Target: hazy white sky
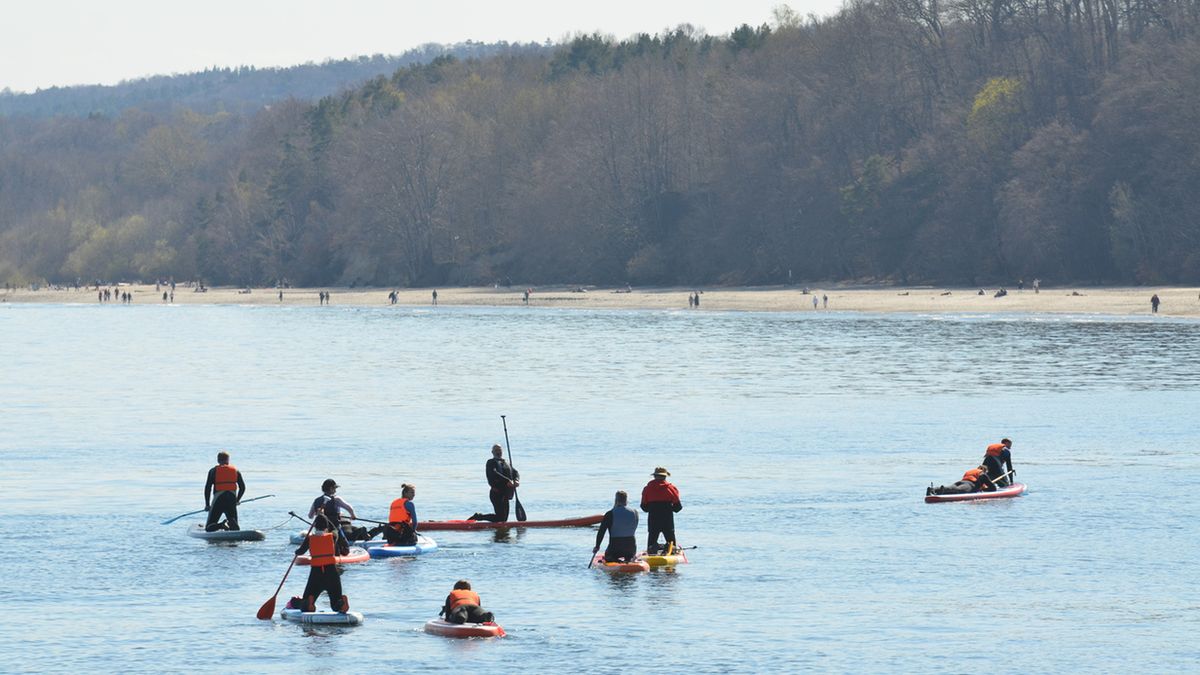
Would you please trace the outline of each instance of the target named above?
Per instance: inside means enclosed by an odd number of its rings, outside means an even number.
[[[0,34],[0,87],[20,91],[76,84],[108,84],[149,75],[191,72],[213,66],[283,66],[380,53],[393,55],[427,42],[557,41],[574,33],[598,31],[622,38],[641,32],[655,33],[687,22],[714,35],[726,34],[741,23],[756,25],[771,21],[773,10],[782,0],[521,0],[495,1],[471,0],[357,0],[326,2],[315,0],[212,0],[183,2],[176,0],[19,0],[4,3]],[[785,3],[800,14],[828,15],[837,11],[843,0],[793,0]]]

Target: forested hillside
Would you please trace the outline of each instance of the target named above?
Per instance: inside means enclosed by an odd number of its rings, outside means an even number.
[[[438,58],[311,104],[294,100],[252,112],[132,109],[80,118],[0,118],[0,278],[14,281],[175,277],[233,284],[473,284],[511,278],[517,283],[743,284],[816,279],[984,284],[1032,277],[1089,282],[1198,282],[1200,271],[1200,0],[882,1],[853,3],[834,17],[801,20],[784,10],[770,26],[744,26],[719,39],[687,29],[622,41],[584,35],[552,51],[504,54],[482,59]]]

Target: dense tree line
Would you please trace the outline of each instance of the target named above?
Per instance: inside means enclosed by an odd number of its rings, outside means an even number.
[[[504,53],[481,59],[437,58],[312,103],[292,99],[252,113],[129,109],[115,115],[46,119],[0,118],[0,277],[18,281],[174,277],[233,283],[421,285],[454,283],[743,284],[815,279],[979,284],[1035,277],[1090,282],[1198,282],[1200,270],[1200,0],[882,0],[852,3],[834,17],[801,19],[783,7],[772,24],[712,37],[686,27],[622,41],[586,34],[552,50]]]

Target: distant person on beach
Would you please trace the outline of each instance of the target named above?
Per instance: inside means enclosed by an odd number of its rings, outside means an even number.
[[[281,288],[278,292],[278,299],[281,303],[283,299],[283,293]]]
[[[435,289],[433,289],[432,294],[432,305],[436,306],[438,303],[438,291]]]
[[[825,293],[822,296],[822,307],[823,309],[827,309],[828,303],[828,297]]]
[[[401,485],[401,496],[390,504],[388,523],[371,529],[368,533],[368,539],[382,533],[389,546],[411,546],[417,544],[417,517],[415,507],[412,501],[415,497],[415,486],[406,483]]]
[[[524,292],[524,304],[528,305],[531,289],[527,288]]]
[[[476,623],[488,623],[494,621],[494,616],[492,612],[484,611],[481,607],[481,602],[478,594],[473,591],[470,582],[466,580],[459,580],[454,585],[453,589],[447,597],[439,616],[444,615],[446,621],[453,624]]]
[[[1157,313],[1160,304],[1160,300],[1157,294],[1153,294],[1150,300],[1152,309],[1152,313]]]
[[[217,465],[209,470],[204,490],[205,509],[208,513],[205,532],[213,532],[219,530],[239,530],[237,506],[245,492],[246,487],[242,476],[236,467],[230,464],[230,454],[222,450],[217,455]],[[226,520],[218,522],[223,515]]]
[[[818,305],[818,298],[814,294],[812,300],[813,310],[817,309]]]
[[[962,479],[949,486],[928,487],[925,495],[957,494],[970,493],[982,491],[993,491],[997,488],[988,477],[987,470],[982,465],[965,472]]]
[[[167,302],[168,296],[168,292],[164,291],[163,290],[162,297],[163,302]]]
[[[628,505],[628,495],[624,490],[615,492],[614,507],[605,513],[596,536],[593,554],[598,552],[606,534],[609,534],[609,544],[604,553],[605,562],[633,561],[637,554],[636,531],[639,520],[639,513]]]
[[[507,522],[509,514],[509,501],[514,498],[516,490],[520,483],[520,474],[503,459],[503,450],[499,444],[494,444],[491,449],[492,457],[485,463],[485,475],[490,487],[489,497],[495,513],[486,514],[475,513],[468,519],[495,522]]]
[[[311,519],[321,513],[332,527],[339,530],[340,514],[344,510],[353,520],[357,516],[352,506],[336,494],[339,486],[333,478],[324,480],[321,487],[322,495],[316,498],[312,504],[307,516]],[[348,538],[343,534],[339,539],[339,553],[343,554],[348,551]]]
[[[690,309],[694,308],[695,303],[694,300],[695,299],[694,294],[689,292],[688,298],[689,308]]]
[[[700,292],[696,290],[695,295],[695,308],[699,308],[701,303]]]
[[[332,522],[326,519],[323,514],[319,514],[314,522],[313,530],[295,552],[297,556],[308,552],[312,554],[308,580],[298,607],[308,612],[316,611],[315,602],[322,592],[327,594],[332,610],[343,613],[349,610],[348,596],[344,595],[340,579],[341,573],[336,564],[335,556],[341,554]],[[294,598],[287,604],[294,607],[297,603]]]
[[[1032,285],[1036,295],[1038,294],[1040,289],[1040,279],[1034,278]]]
[[[1015,475],[1012,463],[1011,453],[1012,441],[1004,437],[999,443],[988,445],[985,451],[985,455],[981,465],[986,468],[991,479],[1001,486],[1007,486]],[[1007,475],[1004,470],[1006,466],[1008,470]]]
[[[641,510],[648,513],[648,536],[647,553],[652,554],[659,550],[665,550],[668,545],[678,549],[675,533],[674,514],[682,510],[678,488],[666,480],[671,474],[666,468],[660,466],[655,468],[651,480],[643,489],[640,506]],[[660,533],[666,539],[660,549],[657,542]]]

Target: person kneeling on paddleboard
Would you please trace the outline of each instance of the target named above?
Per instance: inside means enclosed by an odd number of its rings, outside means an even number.
[[[520,482],[520,473],[503,459],[503,448],[498,444],[494,444],[491,449],[492,457],[485,464],[485,475],[490,487],[489,498],[493,506],[494,514],[485,514],[475,513],[467,520],[477,520],[495,522],[507,522],[509,515],[509,501],[513,499]]]
[[[372,538],[382,532],[389,546],[411,546],[417,544],[417,517],[413,500],[415,496],[415,487],[410,484],[402,484],[402,496],[391,503],[389,513],[389,521],[387,525],[380,525],[368,531],[368,538]]]
[[[246,487],[242,476],[235,466],[231,465],[229,452],[220,451],[217,456],[218,464],[209,471],[204,489],[205,509],[208,513],[205,532],[213,532],[219,530],[239,530],[237,506],[246,491]],[[222,516],[226,517],[224,522],[218,522]],[[215,497],[209,502],[215,490]]]
[[[300,608],[307,612],[314,612],[316,600],[322,592],[327,593],[332,611],[344,613],[349,610],[348,598],[343,592],[340,577],[341,572],[336,565],[337,543],[330,520],[323,513],[317,515],[314,521],[313,530],[294,553],[298,556],[311,551],[311,565],[308,579],[303,595],[303,603]]]
[[[952,485],[927,488],[927,495],[956,494],[970,493],[982,491],[994,491],[997,487],[989,478],[985,467],[981,465],[964,473],[963,478]]]
[[[1012,464],[1011,453],[1012,441],[1004,437],[1001,442],[987,446],[982,463],[987,470],[989,477],[1002,487],[1009,485],[1016,474]],[[1005,476],[1004,466],[1007,466],[1008,472]]]
[[[609,544],[605,551],[604,557],[606,562],[629,562],[634,560],[637,552],[636,533],[639,517],[638,512],[627,505],[628,498],[626,491],[616,491],[613,508],[605,513],[597,533],[593,554],[599,551],[606,532],[609,533]]]
[[[653,478],[643,489],[640,506],[642,510],[648,513],[648,544],[646,550],[649,555],[670,547],[677,548],[673,515],[682,509],[678,488],[665,479],[671,474],[663,467],[655,467]],[[657,543],[660,532],[665,540],[661,548]]]
[[[495,622],[493,613],[482,610],[479,595],[472,590],[470,582],[466,580],[460,580],[455,583],[453,589],[447,597],[443,607],[439,613],[439,617],[444,615],[446,622],[454,624]]]
[[[333,478],[324,480],[321,487],[323,494],[315,499],[308,514],[308,518],[314,518],[318,513],[323,514],[329,523],[340,523],[340,511],[346,511],[352,520],[357,517],[352,506],[336,495],[336,491],[340,487]],[[335,528],[338,535],[338,553],[342,555],[347,554],[349,547],[349,539],[339,526]]]

